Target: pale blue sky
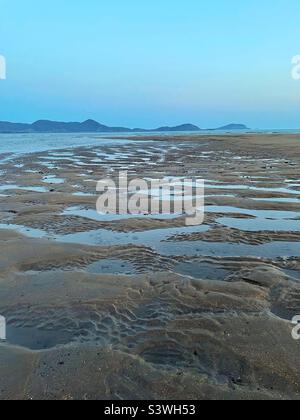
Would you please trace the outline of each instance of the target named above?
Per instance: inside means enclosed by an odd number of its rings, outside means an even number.
[[[107,124],[145,127],[192,122],[204,128],[232,122],[243,122],[254,128],[300,128],[300,83],[291,79],[291,57],[300,53],[300,0],[212,0],[208,1],[192,0],[84,0],[0,0],[0,53],[7,58],[8,79],[0,82],[0,120],[31,121],[41,118],[64,120],[81,120],[92,118]]]

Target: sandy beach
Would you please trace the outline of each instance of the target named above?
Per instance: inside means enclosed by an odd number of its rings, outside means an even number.
[[[106,143],[94,136],[93,145],[51,149],[28,153],[3,153],[0,157],[0,314],[7,319],[7,341],[0,344],[0,399],[230,399],[300,399],[300,341],[292,339],[292,319],[300,313],[300,135],[275,134],[269,135],[188,135],[115,137]],[[186,227],[184,216],[151,215],[129,216],[100,214],[96,212],[96,182],[107,177],[114,179],[125,169],[131,179],[184,178],[196,177],[205,179],[205,220],[202,226]]]

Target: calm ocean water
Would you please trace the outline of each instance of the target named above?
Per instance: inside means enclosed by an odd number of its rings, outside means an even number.
[[[27,154],[39,152],[84,146],[90,146],[104,144],[115,144],[119,142],[123,144],[125,140],[112,139],[114,135],[110,135],[109,139],[107,135],[87,134],[0,134],[0,155],[9,153],[18,154]]]

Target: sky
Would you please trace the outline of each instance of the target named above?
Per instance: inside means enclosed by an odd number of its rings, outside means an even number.
[[[0,54],[5,57],[7,65],[7,80],[0,80],[0,120],[32,122],[38,119],[48,119],[64,121],[82,121],[91,117],[104,124],[146,128],[191,122],[203,128],[220,126],[231,122],[247,124],[250,128],[300,128],[300,82],[291,79],[292,57],[300,53],[300,0],[212,0],[208,1],[194,0],[105,0],[0,0]]]

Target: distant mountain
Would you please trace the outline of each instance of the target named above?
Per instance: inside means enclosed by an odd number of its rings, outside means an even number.
[[[213,130],[217,131],[227,131],[242,130],[246,130],[250,129],[245,125],[241,124],[230,124]]]
[[[0,120],[0,132],[4,133],[9,132],[23,132],[28,130],[30,126],[27,124],[18,123],[2,122]]]
[[[101,124],[93,120],[89,119],[81,123],[75,122],[59,122],[44,120],[40,120],[28,126],[33,132],[48,133],[54,132],[57,133],[92,133],[121,132],[128,132],[133,131],[127,128],[121,127],[109,127]]]
[[[192,124],[185,124],[173,127],[167,126],[149,130],[137,128],[133,129],[122,127],[111,127],[101,124],[96,121],[90,119],[83,122],[61,122],[45,120],[41,120],[37,121],[32,124],[15,123],[7,122],[0,122],[0,133],[124,133],[147,132],[198,132],[202,129]],[[211,130],[243,130],[248,128],[244,125],[238,124],[230,124],[230,125],[216,129]]]
[[[154,130],[154,131],[163,132],[170,132],[191,131],[200,131],[202,130],[198,127],[192,124],[183,124],[183,125],[172,127],[167,127],[169,126],[159,128]]]

